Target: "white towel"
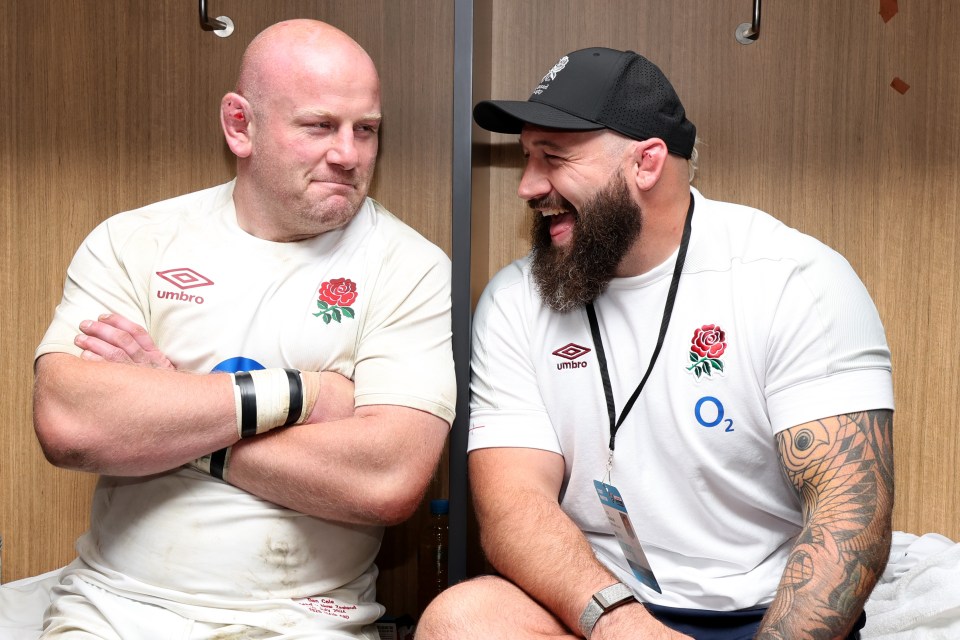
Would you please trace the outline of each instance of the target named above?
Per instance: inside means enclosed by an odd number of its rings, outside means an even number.
[[[60,568],[47,573],[0,585],[0,640],[37,640],[42,630],[43,613],[49,605],[51,600],[50,590],[58,583]]]
[[[862,640],[960,640],[960,544],[937,534],[927,534],[919,537],[911,536],[905,548],[894,539],[894,552],[883,577],[866,603],[867,622],[861,633]]]

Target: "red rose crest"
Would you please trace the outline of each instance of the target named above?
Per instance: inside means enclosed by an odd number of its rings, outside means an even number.
[[[316,317],[322,317],[325,324],[329,324],[333,320],[339,323],[343,317],[354,318],[356,313],[350,306],[357,298],[358,294],[355,283],[351,280],[344,278],[336,278],[321,284],[317,304],[319,312],[312,314]]]
[[[695,329],[692,340],[689,356],[691,363],[687,370],[693,372],[699,379],[703,374],[712,375],[712,371],[723,372],[724,366],[720,358],[724,353],[726,349],[725,333],[718,325],[708,324]]]

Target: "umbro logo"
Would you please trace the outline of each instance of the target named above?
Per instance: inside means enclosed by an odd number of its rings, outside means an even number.
[[[157,290],[156,294],[158,298],[163,299],[190,302],[203,305],[204,300],[203,296],[185,293],[186,290],[213,285],[213,281],[194,270],[189,268],[175,268],[156,272],[162,279],[177,287],[181,291]]]
[[[588,362],[576,360],[589,353],[592,349],[573,343],[568,344],[553,351],[552,354],[566,360],[566,362],[561,362],[556,365],[558,370],[568,369],[583,368],[588,367]]]
[[[190,289],[205,286],[214,285],[213,281],[192,269],[188,268],[175,268],[157,272],[155,273],[165,280],[182,290]]]

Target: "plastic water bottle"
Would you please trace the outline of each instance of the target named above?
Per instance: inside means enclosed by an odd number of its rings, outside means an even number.
[[[448,523],[449,503],[447,499],[436,499],[430,501],[430,517],[422,533],[418,549],[418,609],[420,615],[430,602],[434,598],[448,586]]]

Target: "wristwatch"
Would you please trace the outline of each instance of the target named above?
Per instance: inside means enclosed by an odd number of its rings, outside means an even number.
[[[596,623],[601,616],[613,609],[633,601],[637,601],[632,591],[622,583],[618,582],[599,591],[594,594],[579,618],[579,628],[584,637],[589,640]]]

